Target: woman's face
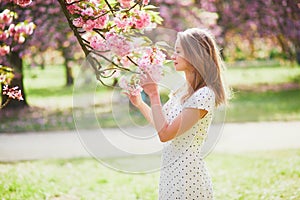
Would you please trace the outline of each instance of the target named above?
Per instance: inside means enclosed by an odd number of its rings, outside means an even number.
[[[184,53],[182,48],[178,39],[177,38],[175,45],[175,52],[172,57],[172,59],[174,62],[174,66],[176,71],[186,71],[191,69],[192,68],[193,68],[191,64],[184,58]]]

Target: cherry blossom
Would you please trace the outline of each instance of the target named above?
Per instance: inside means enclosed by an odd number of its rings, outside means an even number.
[[[98,73],[104,77],[113,77],[117,78],[123,75],[121,72],[122,70],[134,72],[134,75],[121,79],[119,84],[121,88],[130,93],[138,94],[143,89],[139,84],[140,80],[145,73],[149,73],[157,81],[161,80],[163,63],[165,59],[165,55],[157,48],[151,48],[152,44],[142,36],[145,29],[156,27],[156,23],[160,23],[159,12],[154,11],[148,6],[149,0],[138,1],[130,0],[118,0],[118,4],[108,5],[96,0],[87,0],[88,3],[72,1],[68,2],[67,9],[73,17],[72,22],[74,26],[80,30],[83,41],[87,46],[88,51],[85,53],[93,52],[100,55],[99,59],[104,57],[106,61],[110,61],[114,66],[111,70],[103,65]],[[119,68],[117,71],[114,67]],[[119,73],[111,73],[116,71]],[[143,48],[146,46],[150,48]]]
[[[119,85],[125,92],[131,95],[136,96],[142,92],[143,90],[141,86],[137,83],[137,79],[133,76],[132,76],[130,81],[127,80],[126,77],[124,77],[120,78]]]
[[[7,25],[11,24],[13,19],[14,13],[11,11],[7,9],[6,9],[0,13],[0,29],[2,29],[2,31],[5,27]]]
[[[119,35],[113,32],[108,32],[105,36],[107,45],[113,53],[122,57],[126,55],[130,52],[132,48],[132,44],[128,41],[127,41],[125,37],[121,35]]]
[[[31,4],[32,2],[32,0],[14,0],[14,3],[22,7],[25,7]]]
[[[134,2],[131,0],[118,0],[118,1],[121,5],[122,8],[130,8],[131,6],[131,2]]]
[[[148,5],[150,1],[151,0],[143,0],[143,4],[146,5]]]
[[[4,56],[10,52],[10,47],[6,45],[2,45],[4,46],[0,46],[0,56]]]
[[[9,34],[7,30],[4,31],[0,30],[0,41],[2,41],[6,40],[9,36]]]
[[[2,89],[4,95],[6,95],[10,98],[12,99],[16,99],[20,101],[23,100],[22,93],[21,95],[21,90],[18,89],[18,86],[10,88],[9,89],[8,85],[4,85],[3,87],[3,91]]]
[[[135,18],[132,20],[134,20],[135,28],[140,29],[142,29],[148,26],[148,24],[149,26],[151,21],[150,19],[150,15],[144,11],[135,10],[135,14],[136,14]]]
[[[104,39],[100,36],[98,35],[96,35],[92,37],[90,43],[91,47],[95,49],[96,50],[101,51],[105,51],[109,50],[109,49],[105,40],[106,39]]]

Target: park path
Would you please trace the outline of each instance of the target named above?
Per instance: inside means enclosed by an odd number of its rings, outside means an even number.
[[[226,123],[223,127],[223,132],[213,152],[237,153],[251,151],[268,150],[285,149],[300,148],[300,121],[296,122],[270,122],[248,123]],[[66,131],[62,132],[54,132],[24,133],[10,134],[0,133],[0,161],[4,162],[11,161],[28,160],[54,158],[66,158],[87,157],[91,156],[84,146],[82,144],[76,131]],[[102,153],[99,157],[117,157],[125,155],[106,146],[108,140],[96,138],[98,130],[86,130],[83,135],[89,135],[91,139],[95,142],[94,144],[101,147],[103,149],[110,149],[107,151]],[[133,143],[125,141],[123,137],[124,134],[120,133],[120,129],[103,129],[104,135],[109,135],[110,139],[121,141],[121,148],[141,148],[141,147]],[[133,128],[128,131],[131,133],[143,134],[140,129],[135,129]],[[152,146],[146,147],[149,149],[158,147],[159,141],[154,141]],[[152,128],[144,128],[142,132],[147,132]]]

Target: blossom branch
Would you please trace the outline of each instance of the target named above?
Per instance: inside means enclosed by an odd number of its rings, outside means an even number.
[[[82,49],[86,56],[88,55],[90,51],[88,50],[83,42],[82,38],[79,33],[77,29],[78,28],[74,26],[72,21],[71,20],[72,18],[70,14],[67,9],[65,0],[58,0],[59,3],[66,18],[70,27],[73,31],[73,32],[79,43]]]
[[[109,7],[110,11],[115,18],[115,16],[114,12],[111,6],[107,0],[105,0],[106,5]]]

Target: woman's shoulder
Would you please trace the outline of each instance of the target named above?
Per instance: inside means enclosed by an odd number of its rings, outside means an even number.
[[[209,96],[213,97],[215,96],[214,91],[210,88],[211,87],[205,86],[203,87],[202,87],[195,91],[193,95],[198,96],[202,96],[206,97],[204,96],[211,97]]]

